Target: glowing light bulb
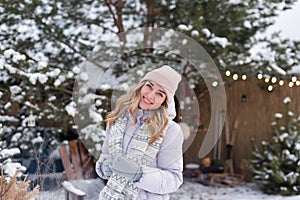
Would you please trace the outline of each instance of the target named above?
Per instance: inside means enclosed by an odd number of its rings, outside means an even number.
[[[292,87],[294,86],[294,82],[289,82],[289,85],[287,86]]]
[[[225,73],[226,76],[230,76],[231,74],[231,73],[228,69]]]
[[[277,78],[275,76],[271,78],[271,82],[274,83],[278,82],[277,81]]]
[[[271,85],[268,86],[268,91],[271,91],[269,92],[273,91],[273,86]]]
[[[233,74],[233,78],[232,76],[233,80],[237,80],[238,78],[238,74],[234,73],[236,74]]]
[[[268,83],[270,80],[270,78],[266,77],[264,81],[266,82],[264,83]]]
[[[243,79],[241,80],[246,80],[247,78],[248,77],[244,74],[244,76],[243,74],[241,78]]]
[[[263,78],[263,75],[259,73],[257,76],[257,77],[259,80]]]
[[[284,81],[282,80],[280,80],[279,83],[280,86],[283,86],[284,85]]]

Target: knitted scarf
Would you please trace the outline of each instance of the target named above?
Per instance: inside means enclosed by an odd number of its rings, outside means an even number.
[[[148,129],[146,125],[142,124],[138,129],[133,138],[130,151],[127,153],[126,157],[141,165],[149,166],[155,159],[158,152],[160,148],[163,138],[161,137],[153,144],[149,145],[150,137],[148,133]],[[123,177],[116,173],[113,173],[109,179],[106,186],[102,190],[99,195],[99,200],[134,200],[137,198],[139,190],[132,181],[125,177]],[[124,132],[126,128],[127,123],[128,119],[128,113],[124,113],[119,119],[118,118],[112,126],[109,135],[108,148],[110,156],[114,159],[118,155],[122,153],[122,144]]]

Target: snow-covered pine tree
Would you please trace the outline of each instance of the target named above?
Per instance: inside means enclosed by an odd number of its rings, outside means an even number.
[[[284,113],[275,113],[275,120],[272,124],[273,130],[271,141],[262,141],[261,146],[257,145],[252,139],[253,153],[253,158],[250,160],[252,164],[250,168],[254,181],[263,192],[270,194],[293,195],[300,195],[300,117],[296,118],[289,107],[291,100],[288,96],[283,101],[285,108]]]

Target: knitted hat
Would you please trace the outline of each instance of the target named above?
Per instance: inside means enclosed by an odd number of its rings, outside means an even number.
[[[163,66],[147,73],[141,80],[141,82],[147,80],[156,82],[158,84],[165,90],[168,102],[169,102],[172,100],[175,93],[177,89],[178,85],[181,80],[181,75],[175,71],[175,70],[170,67],[166,65]]]

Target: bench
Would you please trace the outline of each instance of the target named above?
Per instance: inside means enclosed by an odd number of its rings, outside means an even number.
[[[72,140],[67,143],[68,144],[64,144],[59,148],[59,152],[64,169],[67,180],[62,183],[62,185],[65,191],[65,199],[68,200],[72,197],[77,200],[83,200],[86,195],[86,193],[75,187],[73,185],[70,181],[75,180],[89,179],[93,179],[97,177],[95,170],[94,157],[90,155],[81,140]]]

